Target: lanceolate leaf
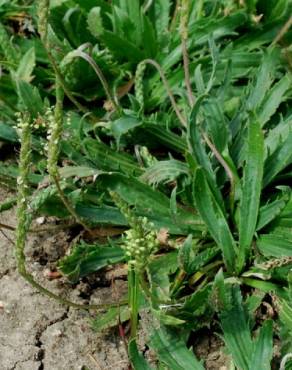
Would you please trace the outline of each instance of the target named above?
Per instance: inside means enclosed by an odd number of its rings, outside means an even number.
[[[203,366],[197,359],[192,352],[187,348],[185,344],[180,337],[175,331],[168,330],[164,328],[160,328],[162,329],[155,330],[151,336],[149,344],[151,348],[155,349],[155,350],[160,361],[166,364],[169,369],[174,370],[204,370]]]
[[[275,177],[275,176],[292,162],[292,131],[290,131],[284,142],[280,143],[277,149],[266,159],[265,164],[264,172],[263,187],[267,186]]]
[[[224,340],[229,351],[231,353],[236,366],[240,369],[250,369],[250,359],[253,348],[251,336],[246,314],[243,308],[241,295],[239,286],[234,285],[230,287],[226,286],[231,292],[232,300],[231,299],[232,305],[230,308],[224,308],[220,314],[221,323],[224,335]]]
[[[270,86],[273,81],[273,75],[274,71],[273,67],[278,60],[278,54],[275,53],[275,51],[268,51],[263,57],[262,63],[258,71],[255,85],[252,90],[248,99],[247,104],[247,108],[251,111],[256,110],[262,102]]]
[[[139,167],[137,163],[128,155],[124,153],[119,153],[115,151],[108,146],[102,143],[89,138],[85,139],[83,143],[85,152],[91,161],[96,165],[98,169],[102,169],[106,170],[115,171],[121,170],[122,172],[129,173],[141,174],[142,171]]]
[[[239,213],[239,240],[240,248],[238,264],[237,266],[239,271],[243,268],[247,255],[248,255],[252,240],[256,227],[257,222],[261,191],[262,184],[264,157],[264,141],[263,134],[259,122],[255,120],[254,122],[250,122],[248,129],[246,160],[243,177],[242,192]]]
[[[197,164],[204,168],[205,172],[208,182],[216,201],[220,206],[225,215],[224,203],[220,192],[216,183],[216,176],[212,166],[211,162],[203,144],[202,139],[197,121],[197,117],[202,103],[205,97],[206,96],[200,96],[197,100],[191,112],[190,121],[188,129],[188,143],[190,152]]]
[[[265,321],[256,340],[254,344],[254,351],[251,357],[251,361],[249,370],[259,369],[257,370],[271,370],[271,362],[273,355],[273,322],[270,320],[267,321]]]
[[[282,258],[286,256],[292,257],[292,237],[290,231],[285,232],[276,232],[268,234],[262,234],[257,243],[257,247],[262,254],[266,256],[270,256],[278,258]]]
[[[289,200],[289,196],[290,195],[286,194],[281,197],[281,198],[274,201],[260,208],[259,213],[258,221],[256,229],[257,231],[260,230],[267,225],[278,216],[279,216]]]
[[[66,275],[71,281],[76,282],[80,278],[98,270],[108,265],[109,264],[113,264],[122,261],[124,258],[124,251],[119,247],[115,247],[94,245],[90,245],[83,243],[74,248],[71,255],[64,257],[59,263],[59,268],[65,276]]]
[[[173,181],[181,175],[187,175],[189,172],[188,166],[184,163],[177,160],[172,159],[170,160],[160,161],[154,164],[148,168],[142,176],[141,179],[145,181],[151,185],[159,185],[157,184]]]
[[[193,195],[195,202],[195,204],[203,220],[206,224],[209,232],[221,249],[226,266],[229,271],[234,271],[235,267],[236,250],[237,248],[227,222],[220,206],[213,195],[209,185],[207,181],[204,169],[199,168],[196,172],[193,187]]]
[[[271,90],[267,98],[264,102],[261,108],[258,113],[258,119],[261,124],[262,128],[265,124],[276,111],[278,107],[283,100],[286,92],[291,86],[292,78],[289,74],[285,76],[278,82],[275,85]]]
[[[134,370],[150,370],[152,369],[147,362],[143,356],[139,351],[135,339],[132,339],[129,343],[128,348],[130,360],[134,368]]]

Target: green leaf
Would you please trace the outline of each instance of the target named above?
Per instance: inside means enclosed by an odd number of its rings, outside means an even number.
[[[291,83],[292,77],[288,74],[287,74],[276,83],[270,91],[268,95],[258,112],[258,119],[262,127],[266,124],[273,114],[275,113],[281,102],[285,100],[285,94],[291,87]]]
[[[206,151],[202,141],[202,137],[199,128],[197,124],[197,119],[202,104],[205,98],[204,94],[198,98],[191,112],[190,119],[190,123],[188,129],[187,138],[188,142],[189,150],[192,156],[196,163],[205,169],[205,173],[208,183],[217,202],[220,206],[225,216],[225,208],[223,200],[216,181],[216,176],[211,163],[209,156]]]
[[[137,63],[144,59],[145,59],[145,54],[134,44],[114,33],[110,31],[104,31],[100,38],[106,46],[118,60],[125,61],[125,60],[130,62]]]
[[[292,115],[291,115],[286,118],[281,120],[273,129],[269,130],[266,136],[265,141],[266,153],[266,157],[272,155],[278,148],[282,146],[283,143],[287,138],[292,130]]]
[[[135,207],[135,213],[140,216],[145,216],[159,228],[165,227],[172,233],[183,234],[192,232],[195,235],[205,229],[202,221],[199,216],[195,215],[191,212],[180,208],[177,213],[177,218],[174,220],[170,212],[170,200],[166,195],[159,191],[153,189],[149,186],[139,181],[135,178],[130,176],[126,176],[116,173],[112,173],[113,174],[100,175],[97,180],[97,184],[102,185],[103,189],[109,189],[116,192],[130,205]]]
[[[150,262],[147,269],[151,288],[152,298],[153,302],[159,303],[164,302],[170,302],[170,280],[169,275],[175,272],[178,268],[177,263],[177,252],[171,252],[160,257]]]
[[[119,225],[126,226],[127,222],[124,216],[120,212],[117,208],[106,206],[95,206],[91,204],[87,204],[83,202],[77,202],[76,206],[76,210],[77,214],[83,218],[87,219],[94,224],[102,224]]]
[[[151,348],[155,351],[160,361],[164,363],[172,370],[204,370],[203,366],[197,359],[190,349],[188,349],[185,344],[180,337],[175,331],[168,330],[162,327],[162,329],[154,330],[150,338],[149,344]]]
[[[179,176],[184,175],[188,175],[189,171],[188,166],[184,163],[178,160],[170,159],[171,160],[166,160],[155,163],[146,169],[145,173],[141,176],[141,180],[146,182],[151,185],[157,186],[159,184],[170,182],[176,180]]]
[[[9,141],[15,143],[18,141],[18,136],[15,129],[12,127],[4,123],[0,122],[0,139],[3,140]]]
[[[182,270],[183,270],[188,274],[194,273],[200,269],[206,264],[211,261],[214,257],[220,253],[220,249],[214,245],[211,247],[204,250],[198,253],[196,249],[199,247],[196,244],[192,239],[192,235],[188,235],[188,236],[179,250],[178,262]]]
[[[146,133],[147,137],[153,138],[157,140],[158,142],[167,147],[179,152],[184,153],[187,148],[187,146],[184,139],[163,127],[161,127],[155,124],[146,124],[139,128],[139,130]]]
[[[246,262],[246,258],[249,254],[249,253],[257,222],[260,200],[263,174],[264,154],[264,141],[263,134],[259,122],[255,120],[254,122],[250,122],[248,128],[246,160],[243,177],[241,201],[239,207],[239,243],[240,247],[237,267],[240,272]]]
[[[43,103],[39,92],[38,89],[27,82],[23,80],[17,80],[16,82],[17,86],[17,90],[20,101],[24,106],[24,109],[28,111],[33,117],[33,118],[37,118],[39,114],[43,113],[44,106],[43,108]]]
[[[159,320],[160,323],[166,326],[178,326],[182,325],[186,323],[186,321],[175,317],[166,313],[164,313],[161,309],[159,310],[152,309],[152,311],[151,311],[154,317]]]
[[[138,165],[131,156],[125,153],[119,153],[115,151],[108,146],[91,138],[86,138],[83,143],[85,152],[91,161],[100,169],[111,171],[121,171],[126,173],[135,174],[141,174],[142,171]]]
[[[178,259],[178,263],[181,269],[186,272],[189,273],[189,269],[190,261],[194,258],[195,254],[194,247],[193,249],[194,243],[193,245],[192,235],[190,234],[185,240],[179,250]]]
[[[80,178],[92,176],[97,176],[106,172],[102,171],[99,171],[93,168],[84,166],[67,166],[59,169],[59,172],[62,178],[76,177]]]
[[[116,120],[112,121],[110,126],[113,134],[116,139],[118,144],[122,135],[126,134],[129,131],[141,125],[142,125],[142,121],[138,120],[136,117],[130,116],[126,116],[126,115],[121,117]]]
[[[207,123],[207,129],[217,150],[221,153],[226,149],[228,137],[227,124],[223,113],[219,103],[216,99],[209,99],[204,101],[202,105],[203,114],[205,118],[205,122]]]
[[[119,321],[122,323],[129,320],[130,316],[129,308],[124,306],[120,306],[122,307],[112,307],[108,309],[105,313],[98,313],[97,317],[96,319],[92,321],[92,326],[94,330],[99,332],[113,327],[116,327]]]
[[[203,288],[196,291],[192,294],[186,297],[183,305],[181,309],[183,311],[181,312],[186,312],[191,315],[194,316],[202,315],[209,304],[209,300],[212,292],[212,286],[213,285],[209,284]]]
[[[130,361],[134,368],[134,370],[150,370],[152,369],[147,362],[143,356],[138,350],[137,344],[135,339],[130,340],[130,341],[128,345],[128,350]]]
[[[112,264],[120,262],[124,260],[124,251],[120,247],[116,247],[93,245],[89,245],[83,242],[80,244],[75,246],[71,254],[61,259],[58,264],[58,267],[63,274],[70,280],[73,282],[77,282],[81,278],[106,266],[109,264]]]
[[[280,307],[280,311],[279,314],[281,322],[284,324],[291,334],[292,334],[292,302],[288,303],[287,301],[282,299],[279,303]]]
[[[195,175],[193,186],[193,195],[195,202],[195,204],[203,220],[206,224],[209,232],[220,248],[222,252],[224,261],[228,270],[230,271],[234,271],[235,265],[235,260],[237,247],[230,230],[227,222],[221,208],[217,202],[213,194],[207,181],[204,169],[198,168]]]
[[[226,288],[230,291],[231,297],[231,306],[229,307],[223,308],[220,314],[220,319],[223,331],[224,339],[226,346],[231,354],[236,366],[240,369],[250,369],[250,365],[251,355],[253,351],[253,344],[246,314],[243,308],[241,295],[239,286],[235,285],[230,286],[225,284]]]
[[[211,248],[207,248],[199,253],[198,253],[191,259],[189,259],[188,270],[186,271],[190,274],[193,273],[197,271],[203,267],[212,260],[220,253],[220,249],[216,246],[214,244]]]
[[[274,67],[276,62],[278,62],[278,54],[274,50],[266,52],[263,56],[262,62],[258,71],[257,70],[255,86],[251,89],[250,95],[247,101],[247,109],[251,111],[255,111],[261,104],[273,81]]]
[[[266,256],[270,256],[278,258],[282,258],[286,256],[292,257],[292,237],[290,231],[284,232],[277,231],[279,232],[275,232],[268,234],[262,234],[257,242],[257,247],[262,254]]]
[[[286,194],[284,194],[281,198],[277,199],[276,200],[261,207],[259,211],[259,215],[256,230],[257,232],[266,226],[278,216],[279,216],[287,204],[288,200],[289,202],[290,195]]]
[[[96,6],[98,7],[93,7],[88,14],[87,20],[88,26],[88,28],[92,35],[98,39],[101,34],[102,36],[103,31],[104,31],[102,19],[101,14],[101,7],[100,7]]]
[[[269,156],[267,158],[265,162],[264,173],[263,186],[266,187],[276,176],[280,172],[287,166],[292,163],[292,153],[291,149],[292,145],[292,131],[290,131],[289,134],[283,142],[279,144],[278,148]]]
[[[273,355],[273,320],[268,320],[264,322],[257,339],[255,340],[253,353],[251,357],[250,365],[249,369],[252,370],[256,369],[261,370],[271,370],[271,362]]]
[[[149,58],[155,58],[155,57],[157,53],[157,46],[158,48],[156,37],[155,30],[153,26],[153,23],[150,22],[149,18],[143,15],[143,34],[142,32],[143,47],[145,48],[146,56]]]
[[[23,56],[21,60],[15,73],[15,77],[16,79],[25,81],[29,83],[32,79],[32,73],[34,69],[36,64],[35,55],[35,48],[31,47]]]

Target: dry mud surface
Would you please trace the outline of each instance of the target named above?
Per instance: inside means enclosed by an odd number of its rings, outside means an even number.
[[[127,356],[124,345],[119,336],[117,330],[103,335],[95,332],[91,329],[89,321],[90,315],[85,311],[68,308],[61,305],[57,302],[40,294],[18,275],[13,254],[13,246],[1,232],[0,239],[0,370],[82,370],[107,369],[122,370],[128,368]],[[97,288],[88,293],[84,293],[84,284],[74,289],[60,279],[49,280],[45,276],[45,271],[53,260],[58,258],[59,253],[63,254],[66,243],[66,234],[62,232],[58,235],[53,237],[46,235],[29,237],[27,249],[28,263],[31,271],[37,280],[51,290],[79,303],[99,303],[112,300],[112,289],[108,287]],[[15,226],[15,209],[0,214],[0,222]],[[0,188],[0,202],[5,200],[7,193]],[[5,230],[6,236],[14,241],[13,233]],[[44,260],[44,248],[49,250],[47,260]]]
[[[0,370],[129,370],[129,365],[125,346],[116,328],[101,334],[94,332],[90,325],[90,320],[96,317],[94,313],[65,307],[57,302],[39,293],[26,282],[17,272],[13,249],[14,233],[0,228]],[[56,261],[65,254],[72,242],[68,233],[61,231],[44,234],[30,234],[26,245],[27,267],[37,281],[53,292],[77,303],[88,304],[97,304],[115,301],[126,292],[126,282],[122,279],[116,279],[112,287],[109,281],[104,280],[104,274],[97,274],[73,287],[62,278],[49,280],[46,272],[54,269]],[[196,353],[199,358],[204,358],[206,370],[228,370],[228,357],[221,351],[222,341],[216,337],[204,334],[195,344]],[[0,213],[0,222],[15,226],[15,209]],[[146,320],[142,318],[139,337],[140,348],[145,352],[145,338],[147,334]],[[151,364],[155,364],[155,359],[151,350],[144,353]],[[0,204],[10,195],[0,187]]]

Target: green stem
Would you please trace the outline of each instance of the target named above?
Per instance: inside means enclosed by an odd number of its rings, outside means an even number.
[[[137,274],[134,267],[131,265],[129,265],[128,278],[128,292],[129,296],[128,298],[129,302],[130,316],[131,327],[130,336],[131,338],[135,338],[137,333],[138,321],[138,314],[139,306],[138,302],[139,292],[138,287],[139,289],[139,280]]]
[[[108,101],[110,101],[112,105],[115,109],[117,111],[121,111],[121,107],[117,104],[113,96],[112,95],[106,79],[105,78],[101,70],[95,61],[90,55],[83,51],[82,47],[80,47],[80,48],[74,51],[71,56],[76,57],[83,59],[88,62],[95,72],[101,83],[105,92]],[[87,46],[86,44],[83,46]]]
[[[50,43],[48,39],[48,20],[49,16],[50,0],[39,0],[38,7],[38,30],[40,37],[48,56],[48,58],[51,64],[55,74],[58,78],[61,86],[66,95],[71,101],[81,112],[86,113],[90,112],[82,105],[78,102],[68,88],[58,66],[57,65],[51,52],[51,47]]]
[[[177,104],[171,89],[166,77],[161,67],[155,60],[151,59],[146,59],[141,62],[142,63],[146,63],[151,65],[155,67],[159,74],[165,88],[168,96],[171,102],[173,108],[176,114],[176,115],[183,127],[187,127],[187,122],[185,118],[181,113],[179,108]]]
[[[31,219],[28,214],[28,198],[29,194],[28,179],[31,161],[31,124],[29,114],[24,114],[20,120],[19,124],[21,125],[21,146],[19,158],[19,175],[17,183],[18,185],[17,208],[17,221],[16,238],[15,253],[18,270],[25,280],[28,282],[40,292],[56,300],[60,303],[69,306],[86,310],[93,309],[102,309],[120,305],[121,304],[126,304],[126,302],[119,302],[111,304],[91,305],[84,305],[75,303],[59,296],[40,285],[26,269],[26,265],[25,264],[26,260],[24,252],[27,234],[30,224]]]
[[[192,91],[190,79],[189,64],[189,59],[187,47],[188,32],[188,28],[189,6],[190,8],[189,0],[182,0],[181,5],[180,31],[182,48],[183,59],[183,63],[185,79],[185,83],[187,91],[188,100],[189,100],[190,107],[193,107],[194,103],[194,99]]]

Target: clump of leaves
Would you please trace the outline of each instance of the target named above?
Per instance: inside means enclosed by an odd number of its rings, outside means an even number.
[[[71,280],[75,281],[110,264],[128,261],[129,309],[113,307],[103,314],[98,314],[94,327],[101,329],[114,325],[119,314],[121,323],[131,319],[130,359],[134,369],[151,368],[139,351],[136,340],[139,333],[138,313],[147,310],[150,316],[148,346],[156,351],[158,368],[181,369],[204,369],[203,360],[194,356],[192,334],[211,326],[222,336],[233,367],[246,370],[271,368],[272,361],[280,363],[280,358],[273,358],[273,340],[281,338],[281,357],[291,353],[291,248],[292,206],[290,181],[292,161],[291,69],[290,52],[291,32],[289,28],[292,5],[290,0],[237,2],[228,0],[191,2],[160,0],[143,4],[138,1],[75,1],[62,2],[45,10],[43,23],[39,27],[42,43],[34,32],[28,30],[20,38],[10,18],[10,7],[4,2],[0,6],[3,23],[0,30],[4,74],[1,79],[0,139],[18,147],[19,132],[14,127],[14,112],[20,110],[28,111],[32,124],[41,127],[32,133],[30,149],[34,166],[26,176],[27,200],[39,183],[47,180],[46,155],[41,153],[46,141],[46,110],[55,103],[55,134],[49,157],[49,173],[55,183],[37,193],[40,202],[34,208],[34,214],[47,214],[64,218],[73,217],[91,232],[91,242],[76,245],[71,254],[59,262],[60,271]],[[16,166],[0,163],[0,180],[13,185],[20,170]],[[95,227],[109,227],[114,232],[106,245],[94,240]],[[25,19],[36,20],[35,3],[27,7],[15,6],[15,12],[25,10]],[[261,318],[260,312],[268,305],[275,314]],[[62,107],[63,91],[67,99]]]

